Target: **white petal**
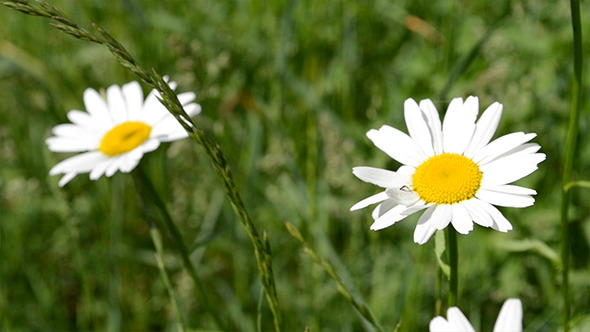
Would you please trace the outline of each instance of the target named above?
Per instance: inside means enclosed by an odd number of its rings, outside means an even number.
[[[492,217],[493,221],[492,228],[499,231],[503,232],[507,232],[513,228],[511,224],[496,207],[486,202],[477,199],[478,204]]]
[[[476,195],[477,198],[484,201],[497,206],[512,207],[521,208],[531,206],[533,205],[535,201],[534,198],[528,195],[511,194],[503,192],[498,192],[481,188]]]
[[[502,104],[495,102],[486,109],[476,124],[476,128],[472,139],[464,154],[467,158],[472,158],[476,152],[483,148],[487,144],[489,143],[495,132],[499,123],[502,113]]]
[[[117,125],[124,122],[128,119],[126,103],[122,93],[121,88],[117,85],[111,85],[107,90],[107,94],[108,106],[113,124]]]
[[[456,307],[452,307],[447,310],[447,319],[455,329],[455,331],[475,332],[473,327],[468,320],[460,310]]]
[[[436,230],[433,224],[432,215],[436,208],[436,205],[431,205],[433,206],[428,207],[421,217],[420,217],[414,232],[414,242],[420,244],[424,244],[429,240]]]
[[[50,170],[50,175],[54,175],[62,173],[84,173],[88,172],[94,168],[97,164],[109,158],[100,152],[94,151],[84,153],[68,158],[57,164]]]
[[[490,162],[499,156],[529,141],[537,135],[533,133],[527,134],[522,133],[524,132],[516,132],[509,134],[505,135],[493,141],[487,145],[476,152],[472,159],[475,162],[481,165],[483,165]]]
[[[395,200],[388,198],[381,203],[373,210],[372,215],[373,219],[376,220],[390,210],[397,206],[398,204]]]
[[[507,184],[518,180],[530,174],[538,169],[537,164],[545,160],[545,154],[537,154],[539,153],[526,156],[516,156],[513,158],[506,157],[491,163],[481,168],[483,175],[481,185],[483,187],[497,186]]]
[[[153,126],[152,131],[150,134],[151,137],[157,137],[160,141],[165,142],[169,142],[183,138],[187,138],[188,134],[176,119],[172,115],[164,118],[159,122]]]
[[[378,130],[371,129],[367,134],[368,138],[380,149],[399,162],[403,164],[418,167],[424,160],[428,159],[414,141],[406,134],[390,126],[384,125]]]
[[[442,134],[441,123],[438,112],[435,107],[431,100],[425,99],[420,102],[420,107],[423,112],[430,131],[432,140],[432,144],[434,151],[435,155],[442,154],[443,152],[443,141]]]
[[[119,170],[123,173],[128,173],[134,169],[139,163],[143,155],[144,154],[135,155],[129,154],[127,154],[123,156],[119,162]]]
[[[402,220],[408,216],[402,213],[408,208],[402,205],[397,205],[385,213],[375,220],[375,222],[371,225],[370,229],[375,231],[383,229],[392,225],[396,222]]]
[[[90,171],[89,178],[94,181],[99,179],[105,172],[108,167],[112,164],[113,160],[113,159],[109,158],[109,159],[103,161],[99,163]]]
[[[404,111],[407,128],[410,135],[427,157],[433,156],[434,152],[432,144],[432,140],[428,126],[417,103],[412,98],[405,100],[404,107]]]
[[[444,152],[451,153],[463,154],[471,139],[475,130],[475,121],[478,111],[478,98],[470,96],[463,105],[461,98],[456,98],[452,100],[449,106],[442,125]]]
[[[177,95],[177,97],[180,102],[183,106],[188,104],[195,100],[196,96],[197,95],[193,92],[185,92]]]
[[[123,85],[122,90],[125,101],[127,112],[128,121],[135,121],[139,120],[140,115],[143,105],[143,92],[139,83],[134,81]]]
[[[521,195],[536,195],[537,193],[535,190],[524,187],[513,185],[501,185],[497,186],[493,186],[485,187],[485,189],[503,193]]]
[[[73,138],[50,137],[45,141],[48,146],[48,149],[53,152],[80,152],[94,150],[98,147],[99,143],[87,139],[83,139],[77,140]]]
[[[143,105],[142,110],[140,117],[141,120],[151,126],[153,126],[167,116],[171,116],[166,109],[161,103],[156,96],[159,96],[159,93],[153,89],[148,95]]]
[[[101,95],[93,89],[89,88],[85,90],[83,97],[86,110],[93,118],[96,123],[101,126],[106,127],[112,127],[112,122],[110,118],[109,110],[105,101]]]
[[[436,229],[441,230],[448,226],[451,221],[453,215],[451,205],[445,204],[441,204],[436,206],[436,208],[433,213],[432,217],[431,217],[433,225]]]
[[[371,196],[362,200],[355,204],[350,208],[350,211],[353,211],[361,209],[373,204],[375,204],[383,201],[387,199],[389,197],[388,196],[385,191],[383,191],[379,193]]]
[[[142,158],[143,154],[156,150],[159,146],[160,145],[160,141],[156,139],[150,138],[143,143],[132,151],[128,153],[130,153],[134,154],[134,158],[138,160]]]
[[[120,155],[112,157],[108,165],[105,170],[104,174],[108,177],[109,177],[113,176],[120,167],[120,162],[122,158],[122,155]]]
[[[96,140],[96,139],[100,140],[101,137],[98,137],[97,133],[93,132],[90,132],[84,128],[73,124],[60,124],[53,127],[52,132],[55,136],[70,138],[79,139],[92,139]]]
[[[478,224],[484,227],[493,227],[493,220],[491,216],[481,205],[480,201],[476,198],[469,199],[471,200],[464,201],[460,203],[467,209],[473,221]]]
[[[527,163],[529,158],[535,154],[540,148],[539,144],[533,143],[527,143],[516,147],[498,156],[492,160],[486,163],[480,162],[478,166],[482,172],[483,172],[494,167],[494,165],[499,164],[505,163],[509,161],[513,163],[520,163],[522,162]],[[535,157],[531,157],[534,159]]]
[[[101,128],[89,113],[77,110],[73,110],[68,112],[67,116],[70,121],[74,124],[88,131],[95,132],[102,132],[107,128]]]
[[[421,199],[417,193],[403,187],[402,189],[392,188],[386,188],[386,194],[399,204],[406,206],[410,206],[415,204]]]
[[[353,174],[363,181],[377,185],[384,188],[400,188],[410,182],[410,178],[405,175],[401,175],[395,172],[387,170],[377,168],[361,166],[362,167],[353,167]]]
[[[59,183],[58,183],[60,187],[62,187],[74,178],[77,174],[78,173],[73,172],[71,173],[67,173],[60,179]]]
[[[202,109],[200,104],[195,103],[191,103],[187,105],[183,105],[183,107],[186,113],[191,117],[201,113]]]
[[[523,328],[522,327],[522,321],[523,313],[522,304],[519,299],[507,299],[504,303],[501,309],[493,330],[493,332],[521,332]]]
[[[456,231],[462,234],[467,234],[473,230],[473,224],[472,219],[468,211],[461,203],[451,205],[452,209],[452,218],[451,222]]]

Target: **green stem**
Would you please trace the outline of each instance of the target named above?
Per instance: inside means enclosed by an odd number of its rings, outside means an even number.
[[[572,175],[575,149],[578,135],[580,115],[580,104],[582,85],[582,75],[583,59],[581,27],[580,8],[579,0],[570,0],[573,35],[574,65],[574,74],[572,84],[572,101],[568,132],[564,162],[564,168],[562,182],[562,190],[560,211],[561,239],[562,279],[562,291],[563,311],[562,316],[563,332],[569,332],[570,310],[569,279],[570,244],[568,222],[569,218],[568,211],[571,195],[566,186],[570,183]]]
[[[212,310],[205,292],[202,283],[190,258],[186,245],[185,245],[180,231],[173,221],[166,207],[164,202],[159,195],[153,184],[143,169],[140,164],[133,173],[138,192],[140,200],[150,200],[144,203],[155,205],[161,213],[165,226],[171,235],[181,256],[184,266],[192,280],[197,297],[208,314],[214,321],[218,329],[227,330],[224,321]],[[152,219],[158,219],[149,216],[149,214],[145,213],[147,218]],[[142,210],[145,212],[150,211],[146,208]]]
[[[446,229],[447,238],[446,240],[450,269],[448,301],[447,305],[449,307],[458,306],[458,255],[457,234],[454,228],[450,224]]]
[[[155,256],[158,268],[160,272],[161,277],[166,288],[171,302],[173,311],[175,315],[177,322],[177,328],[178,332],[184,332],[185,330],[182,317],[179,308],[176,297],[169,278],[166,269],[163,258],[164,254],[163,251],[162,240],[161,235],[157,228],[152,224],[150,226],[150,235],[156,251]]]

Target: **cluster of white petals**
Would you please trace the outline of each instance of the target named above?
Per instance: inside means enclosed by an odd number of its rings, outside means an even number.
[[[511,231],[512,225],[495,206],[523,208],[534,204],[535,190],[509,184],[533,173],[546,156],[537,152],[541,146],[530,142],[537,134],[518,132],[508,134],[491,141],[502,115],[502,105],[496,102],[489,106],[477,120],[479,109],[478,98],[472,96],[463,101],[460,97],[452,100],[442,123],[434,105],[428,98],[418,104],[411,98],[404,103],[405,120],[410,135],[386,125],[377,130],[373,129],[367,133],[368,138],[380,149],[403,165],[396,171],[364,166],[353,168],[353,174],[363,181],[377,185],[385,190],[356,203],[350,210],[357,210],[379,202],[372,214],[374,221],[370,229],[378,230],[388,227],[414,213],[425,210],[419,220],[414,233],[414,242],[421,244],[427,243],[436,230],[442,230],[450,224],[461,234],[468,234],[473,228],[474,223],[503,232]],[[425,201],[415,189],[413,181],[417,169],[426,162],[444,154],[462,156],[476,165],[482,175],[478,188],[473,197],[452,203],[441,203]]]

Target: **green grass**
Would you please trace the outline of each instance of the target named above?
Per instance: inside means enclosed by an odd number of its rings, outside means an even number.
[[[52,1],[78,24],[91,30],[90,21],[96,22],[118,38],[146,69],[153,67],[180,83],[178,91],[195,91],[204,112],[193,119],[220,144],[227,157],[247,208],[259,231],[268,233],[284,331],[358,331],[368,327],[321,266],[317,265],[283,226],[287,221],[295,225],[319,256],[329,261],[353,295],[369,306],[385,330],[392,330],[402,320],[401,331],[425,330],[434,313],[437,274],[433,240],[421,247],[412,242],[416,216],[380,232],[370,231],[370,209],[349,213],[349,207],[377,190],[352,176],[352,166],[397,167],[364,136],[367,130],[389,124],[404,130],[403,100],[431,98],[442,113],[453,96],[479,95],[482,110],[496,100],[505,106],[497,136],[514,131],[534,132],[547,158],[536,173],[518,183],[537,189],[536,205],[525,209],[502,209],[515,228],[506,235],[479,227],[467,236],[459,236],[459,288],[461,308],[479,331],[490,331],[502,302],[508,297],[520,297],[525,308],[524,324],[526,331],[554,331],[561,325],[560,268],[538,250],[522,250],[524,240],[539,240],[558,252],[560,179],[571,99],[572,49],[569,3],[500,1],[481,4],[459,2],[391,1],[149,1],[127,0],[119,1]],[[66,156],[49,153],[44,143],[54,125],[66,122],[66,111],[83,108],[82,93],[87,87],[102,88],[138,79],[124,68],[102,47],[72,38],[50,27],[45,19],[26,16],[3,7],[0,11],[0,192],[0,330],[175,330],[174,311],[155,259],[149,224],[142,217],[131,175],[120,174],[94,182],[80,174],[62,190],[57,185],[58,177],[48,177],[48,169]],[[208,159],[193,142],[185,139],[146,155],[142,161],[183,235],[213,308],[234,330],[255,331],[262,288],[250,239],[235,216]],[[588,324],[590,259],[589,190],[575,188],[570,206],[572,319],[582,331]],[[164,259],[186,328],[208,330],[215,326],[193,294],[192,283],[170,237],[163,233]],[[583,97],[580,135],[573,173],[574,180],[588,180],[590,157],[586,101]],[[261,329],[272,330],[272,317],[263,297]],[[406,24],[409,14],[426,23],[411,31]],[[582,23],[589,20],[587,4],[582,9]]]

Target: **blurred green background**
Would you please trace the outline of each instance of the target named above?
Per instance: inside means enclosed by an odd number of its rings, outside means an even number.
[[[535,132],[547,159],[536,173],[518,183],[538,190],[536,205],[525,209],[501,209],[515,227],[507,235],[477,226],[468,236],[459,236],[460,307],[478,330],[490,331],[504,299],[517,296],[523,301],[525,331],[556,331],[560,326],[561,310],[559,266],[549,256],[559,249],[559,185],[569,111],[573,60],[569,1],[461,1],[243,0],[147,1],[57,0],[52,2],[87,30],[94,21],[118,38],[146,69],[153,67],[179,83],[178,91],[194,91],[204,111],[194,119],[222,146],[258,230],[268,232],[285,331],[350,331],[371,330],[339,292],[324,270],[311,261],[283,224],[291,221],[320,255],[333,264],[347,286],[372,309],[386,330],[393,330],[401,320],[401,331],[425,331],[434,312],[437,273],[433,241],[420,247],[411,240],[418,214],[380,232],[369,231],[371,209],[349,213],[351,205],[379,190],[353,177],[350,168],[362,165],[395,169],[398,165],[366,139],[365,133],[386,123],[405,131],[403,103],[406,98],[432,99],[442,115],[452,97],[479,96],[481,111],[496,100],[505,106],[496,137],[514,131]],[[135,187],[128,173],[91,182],[86,174],[79,175],[64,188],[57,187],[58,177],[48,177],[48,170],[67,155],[49,153],[44,143],[54,125],[65,122],[70,109],[83,109],[82,94],[88,86],[97,89],[138,79],[121,66],[104,47],[72,38],[52,28],[47,20],[26,15],[1,7],[0,18],[0,330],[175,330],[173,311],[154,258],[148,223],[140,216]],[[214,308],[234,330],[255,331],[261,288],[253,248],[242,225],[238,222],[205,155],[194,142],[183,139],[149,154],[142,159],[182,232]],[[573,318],[580,330],[589,327],[590,292],[588,190],[575,190],[571,212]],[[166,262],[187,328],[207,330],[214,326],[193,294],[190,281],[169,237],[165,237]],[[589,164],[587,103],[584,99],[574,178],[588,179]],[[262,329],[272,329],[272,319],[265,302],[262,311]],[[582,23],[589,22],[590,4],[584,3]],[[582,36],[590,36],[587,23]]]

